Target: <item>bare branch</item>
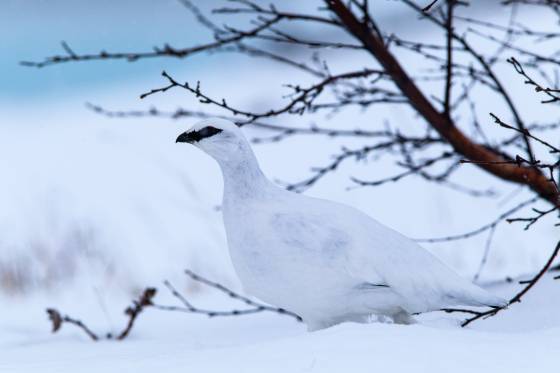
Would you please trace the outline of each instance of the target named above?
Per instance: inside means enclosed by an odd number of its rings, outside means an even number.
[[[459,234],[436,238],[431,238],[415,239],[415,241],[420,242],[432,243],[458,240],[473,237],[488,230],[494,229],[499,223],[503,221],[509,216],[519,211],[523,208],[527,206],[535,203],[538,199],[538,197],[534,197],[519,204],[498,216],[496,219],[478,228],[468,232]]]
[[[176,87],[183,88],[196,96],[202,104],[210,104],[225,110],[236,116],[243,116],[249,119],[242,121],[236,121],[240,125],[248,124],[260,119],[275,117],[284,114],[296,114],[300,115],[307,111],[316,110],[322,106],[314,106],[314,102],[319,96],[323,92],[324,88],[340,81],[345,80],[367,77],[373,75],[382,75],[383,73],[377,70],[365,69],[364,70],[329,76],[323,80],[307,88],[300,87],[299,85],[289,86],[293,91],[293,95],[289,97],[289,103],[282,107],[277,109],[272,109],[266,112],[257,113],[235,108],[229,105],[225,99],[218,100],[211,97],[202,92],[199,83],[194,88],[186,82],[182,84],[178,82],[166,72],[162,72],[162,76],[168,80],[169,84],[163,87],[152,89],[148,92],[139,96],[143,99],[156,93],[162,93]]]
[[[307,127],[296,127],[267,123],[263,121],[254,121],[249,124],[253,127],[268,130],[276,134],[272,137],[267,139],[259,138],[252,139],[256,143],[276,141],[280,141],[290,136],[297,135],[320,135],[330,137],[357,137],[370,138],[387,137],[393,135],[388,131],[369,131],[358,128],[351,130],[319,127],[315,125],[311,125]],[[108,110],[100,106],[89,103],[85,106],[99,114],[112,118],[150,117],[176,119],[187,118],[199,118],[220,117],[235,122],[236,118],[229,116],[222,116],[206,112],[198,111],[192,111],[181,108],[171,111],[163,111],[154,107],[148,110],[124,111],[116,111]]]
[[[522,75],[526,79],[524,83],[533,86],[536,92],[542,92],[546,94],[550,99],[540,101],[542,103],[551,103],[556,102],[560,100],[560,90],[550,88],[546,88],[539,84],[530,77],[525,71],[520,63],[513,57],[506,60],[514,67],[518,74]]]
[[[482,168],[496,176],[505,180],[527,185],[545,199],[554,205],[560,205],[560,196],[552,184],[539,170],[532,167],[517,167],[499,162],[503,159],[502,155],[474,142],[460,131],[447,117],[436,110],[404,70],[397,59],[387,50],[383,43],[367,30],[362,27],[357,19],[340,0],[325,0],[327,5],[339,18],[353,35],[363,43],[366,48],[381,64],[404,95],[408,98],[411,105],[442,137],[446,139],[455,150],[469,159],[485,163],[476,163]],[[453,34],[455,40],[459,41],[465,47],[477,55],[463,38]],[[481,64],[488,69],[488,74],[492,74],[487,63],[482,59]],[[411,5],[414,9],[419,9],[415,4],[407,0],[402,0],[406,3]],[[506,92],[504,96],[508,102],[509,96]],[[526,141],[527,149],[530,150],[529,142]],[[518,123],[524,128],[520,119]],[[499,86],[499,81],[494,79]],[[532,156],[532,151],[528,151]],[[516,112],[513,106],[512,110]]]
[[[445,28],[446,26],[446,55],[447,59],[446,64],[446,79],[444,97],[444,112],[446,116],[450,117],[450,109],[451,93],[453,81],[453,36],[453,11],[455,4],[454,0],[447,0],[447,10]],[[426,11],[426,7],[422,10]]]
[[[147,307],[154,306],[152,301],[157,291],[155,288],[146,288],[137,300],[133,301],[133,304],[126,309],[125,313],[129,318],[126,326],[120,334],[115,338],[118,340],[122,340],[126,338],[129,334],[134,325],[135,322],[140,313]]]
[[[516,303],[521,302],[522,297],[534,286],[550,268],[555,259],[560,251],[560,240],[556,246],[552,253],[546,262],[541,269],[526,286],[509,301],[507,306],[492,309],[483,312],[479,312],[474,316],[465,320],[460,326],[464,327],[475,321],[479,319],[485,319],[493,316],[507,308],[511,305]]]
[[[164,282],[165,286],[171,291],[172,295],[182,303],[183,307],[156,305],[155,307],[160,310],[177,311],[189,313],[203,314],[209,317],[228,316],[237,316],[246,315],[263,312],[272,312],[293,317],[298,321],[302,321],[301,317],[291,312],[281,308],[273,307],[258,302],[239,294],[220,284],[204,278],[189,270],[185,270],[185,274],[195,281],[215,289],[225,294],[231,298],[240,301],[250,307],[246,309],[237,309],[225,311],[208,310],[196,307],[174,288],[171,283],[167,281]]]
[[[52,324],[52,332],[54,333],[58,332],[63,324],[66,323],[77,326],[79,328],[90,338],[94,341],[98,341],[99,337],[94,333],[81,321],[70,317],[66,315],[62,316],[58,310],[49,307],[46,311]]]
[[[153,305],[152,300],[157,291],[155,288],[146,288],[139,297],[138,300],[134,300],[132,306],[126,308],[125,313],[127,315],[128,319],[127,323],[123,330],[117,335],[116,340],[124,340],[129,334],[138,316],[145,308]],[[58,310],[50,308],[46,310],[53,325],[53,333],[58,332],[63,324],[66,323],[74,325],[81,329],[85,333],[94,341],[100,340],[100,337],[85,325],[81,320],[75,319],[66,315],[62,316]],[[110,333],[106,333],[106,339],[114,339],[113,335]]]
[[[511,112],[515,119],[517,127],[521,130],[525,130],[525,125],[513,101],[505,88],[492,69],[491,64],[486,61],[484,57],[471,46],[464,37],[459,35],[455,32],[451,32],[451,36],[459,43],[474,57],[485,71],[504,100],[510,109]],[[426,18],[446,30],[446,25],[430,14],[426,14]],[[530,142],[526,137],[524,138],[526,151],[532,161],[533,159],[533,154]],[[413,2],[409,0],[400,0],[416,11],[421,12],[421,9]]]
[[[225,37],[216,37],[216,41],[192,47],[182,48],[176,48],[164,43],[163,47],[154,47],[152,52],[119,52],[113,53],[105,51],[89,54],[76,54],[69,46],[66,42],[62,41],[62,46],[67,55],[57,55],[47,58],[40,62],[22,61],[21,65],[40,68],[52,65],[70,62],[78,62],[100,60],[125,60],[129,62],[134,62],[141,59],[163,57],[184,58],[198,53],[212,51],[228,45],[237,43],[243,40],[255,37],[261,32],[268,29],[273,25],[282,20],[281,15],[273,18],[264,20],[251,30],[245,31],[237,31],[233,36]]]

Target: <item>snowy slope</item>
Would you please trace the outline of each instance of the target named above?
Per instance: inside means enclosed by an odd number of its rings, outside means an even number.
[[[344,324],[318,332],[308,333],[303,326],[289,318],[273,314],[217,319],[151,310],[140,316],[137,327],[129,340],[122,342],[105,341],[93,343],[72,327],[65,326],[58,335],[49,335],[47,322],[40,308],[46,301],[37,299],[19,304],[12,312],[26,310],[27,317],[16,321],[3,318],[0,322],[0,372],[21,373],[39,371],[47,373],[104,372],[214,372],[367,372],[376,371],[399,372],[509,372],[550,371],[557,362],[557,352],[560,345],[560,317],[557,311],[560,301],[560,283],[548,276],[522,303],[491,319],[478,322],[467,329],[458,328],[452,316],[440,313],[425,315],[420,324],[409,326],[374,323],[366,325]],[[93,327],[103,331],[107,323],[98,311],[92,312],[86,304],[78,305],[70,299],[65,299],[66,306],[93,322]],[[196,298],[197,304],[209,304],[226,308],[232,305],[226,300],[206,296]],[[518,289],[519,285],[503,285],[489,290],[505,295]],[[32,302],[37,312],[28,312]]]

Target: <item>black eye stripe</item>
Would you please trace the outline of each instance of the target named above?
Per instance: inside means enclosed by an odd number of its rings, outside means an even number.
[[[208,127],[205,127],[196,132],[197,136],[199,140],[210,137],[219,133],[223,131],[220,129],[215,128],[211,126],[206,126]]]

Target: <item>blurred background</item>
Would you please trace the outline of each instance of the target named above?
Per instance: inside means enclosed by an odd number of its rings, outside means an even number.
[[[236,106],[261,111],[284,102],[285,83],[308,83],[314,80],[282,65],[232,53],[199,54],[185,59],[157,58],[134,62],[114,61],[64,63],[40,69],[20,65],[20,61],[37,61],[62,52],[60,41],[66,41],[78,53],[106,51],[143,51],[167,43],[180,47],[211,41],[212,35],[195,21],[191,13],[177,0],[89,1],[54,0],[50,1],[4,0],[0,6],[0,170],[0,292],[4,298],[23,299],[34,294],[56,294],[66,290],[92,298],[109,293],[127,295],[168,278],[186,289],[190,286],[180,271],[187,267],[234,287],[238,286],[230,264],[220,213],[222,178],[216,163],[196,149],[173,142],[178,134],[191,126],[196,119],[172,120],[152,118],[108,118],[88,110],[87,102],[113,110],[149,110],[152,106],[172,111],[178,108],[211,110],[179,89],[140,100],[138,95],[166,83],[159,74],[165,69],[180,81],[201,82],[206,91]],[[474,198],[414,177],[375,188],[356,188],[349,180],[350,175],[372,180],[393,174],[393,160],[383,158],[360,163],[349,162],[305,192],[310,195],[351,204],[404,234],[414,238],[438,237],[469,231],[491,221],[512,204],[529,196],[516,186],[499,181],[466,164],[457,178],[473,187],[491,186],[497,193],[494,197]],[[493,281],[530,272],[541,266],[558,234],[551,225],[542,224],[525,233],[520,226],[499,225],[481,281]],[[281,182],[296,182],[306,178],[311,167],[328,164],[331,155],[343,145],[350,148],[364,145],[365,140],[298,136],[276,143],[254,144],[265,175]],[[386,123],[417,127],[420,134],[426,126],[410,109],[399,106],[375,106],[365,111],[357,109],[334,115],[289,116],[276,119],[281,124],[306,126],[310,123],[333,128],[380,128]],[[466,277],[473,277],[483,256],[486,234],[469,240],[424,245]],[[375,1],[376,17],[384,29],[424,40],[442,38],[395,1]],[[527,117],[550,119],[556,109],[541,108],[529,89],[518,89],[516,100],[524,106]],[[332,50],[326,53],[332,71],[344,71],[347,66],[371,66],[371,57],[359,54],[350,58]],[[481,97],[481,122],[490,125],[486,112],[503,107],[503,103]],[[489,1],[482,10],[474,3],[470,12],[486,11],[489,19],[502,20],[495,1]],[[246,16],[216,16],[216,21],[246,26]],[[509,67],[499,70],[508,82],[523,87]],[[243,129],[250,138],[271,135],[265,131],[248,126]],[[420,68],[423,62],[404,54],[405,68]],[[315,9],[313,2],[286,2],[286,7]],[[194,2],[207,11],[223,1]],[[302,28],[303,35],[313,35],[319,30]],[[278,52],[299,56],[288,46]]]

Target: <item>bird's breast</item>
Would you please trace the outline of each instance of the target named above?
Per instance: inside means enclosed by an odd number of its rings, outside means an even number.
[[[345,252],[351,241],[350,237],[342,232],[326,229],[322,223],[281,212],[260,211],[255,208],[251,214],[238,210],[233,214],[224,213],[224,217],[230,254],[234,267],[246,291],[270,303],[289,308],[289,303],[298,298],[309,299],[316,297],[323,297],[331,292],[337,291],[344,283],[344,266],[340,265],[344,260]]]

